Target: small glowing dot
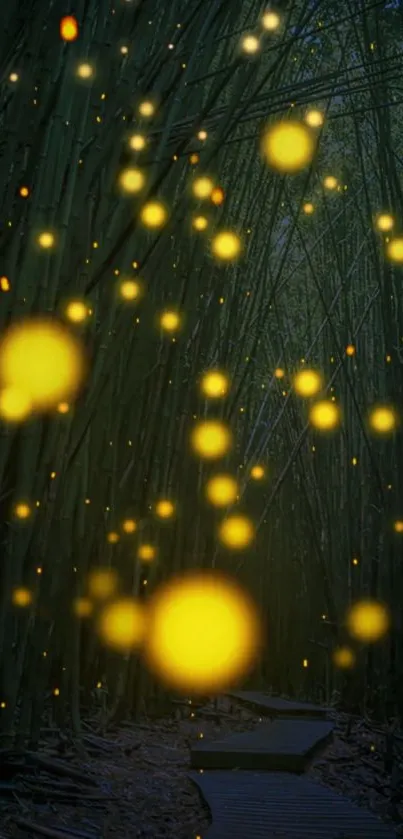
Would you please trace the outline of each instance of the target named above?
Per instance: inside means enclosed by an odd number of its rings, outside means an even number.
[[[314,213],[314,205],[310,202],[308,202],[303,205],[303,211],[305,214],[310,215]]]
[[[202,216],[195,216],[192,222],[194,229],[198,231],[202,231],[206,229],[208,225],[208,221],[206,217]]]
[[[251,477],[255,480],[259,480],[263,479],[265,475],[265,471],[263,467],[263,466],[257,464],[257,465],[253,466],[251,470]]]
[[[20,196],[24,198],[28,197],[29,195],[29,191],[28,187],[24,186],[22,186],[19,191]]]
[[[9,81],[13,83],[15,83],[18,81],[19,77],[18,73],[14,72],[12,72],[9,77]]]
[[[135,194],[141,191],[145,184],[145,176],[139,169],[133,168],[128,168],[120,173],[118,181],[119,185],[123,191],[129,194]]]
[[[150,201],[142,208],[140,216],[141,220],[145,226],[152,228],[157,228],[163,226],[167,220],[167,212],[164,206],[160,202],[154,201]]]
[[[180,318],[178,313],[171,311],[167,311],[161,314],[160,320],[160,324],[161,328],[169,332],[175,331],[179,328],[180,322]]]
[[[204,141],[206,140],[208,135],[206,130],[200,130],[197,135],[197,136],[200,141]]]
[[[356,350],[354,345],[350,344],[346,346],[346,355],[351,357],[355,355]]]

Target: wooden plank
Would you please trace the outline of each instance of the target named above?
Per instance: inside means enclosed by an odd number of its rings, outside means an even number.
[[[189,777],[199,788],[211,812],[213,823],[203,835],[203,839],[273,839],[397,839],[395,831],[371,813],[357,806],[341,795],[303,777],[285,773],[215,771],[202,773],[190,772]]]
[[[257,710],[264,715],[275,717],[281,716],[282,717],[291,716],[316,717],[323,718],[327,716],[328,710],[327,708],[308,703],[295,702],[277,697],[272,697],[261,692],[245,691],[239,691],[226,694],[229,698],[234,699],[242,704],[251,705]]]
[[[280,770],[299,773],[303,771],[310,757],[318,747],[328,741],[332,734],[333,726],[331,722],[319,720],[286,719],[288,720],[276,720],[269,724],[261,725],[252,731],[229,736],[217,741],[200,742],[191,749],[191,764],[193,768],[239,769],[251,769]]]

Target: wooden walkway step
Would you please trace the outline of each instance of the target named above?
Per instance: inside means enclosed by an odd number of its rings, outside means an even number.
[[[228,736],[217,741],[201,742],[191,748],[191,764],[192,768],[215,769],[226,769],[279,770],[299,773],[303,771],[310,757],[318,747],[330,739],[333,729],[333,724],[325,720],[288,719],[276,720],[268,724],[259,725],[252,731]]]
[[[285,773],[216,771],[204,773],[190,772],[189,776],[194,783],[198,785],[212,815],[213,823],[202,839],[397,839],[395,831],[372,814],[358,807],[340,795],[303,777]]]
[[[236,691],[225,695],[243,704],[251,705],[263,715],[274,717],[296,716],[325,718],[328,712],[327,708],[308,703],[296,702],[283,699],[279,697],[272,697],[261,692],[247,691]]]

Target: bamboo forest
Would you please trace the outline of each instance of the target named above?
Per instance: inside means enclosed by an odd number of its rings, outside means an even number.
[[[129,837],[188,839],[354,839],[403,835],[403,95],[403,2],[397,0],[189,0],[0,0],[0,650],[0,839],[107,839]]]

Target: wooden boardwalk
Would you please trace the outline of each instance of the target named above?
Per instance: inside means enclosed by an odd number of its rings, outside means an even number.
[[[298,773],[303,772],[311,755],[332,736],[333,724],[325,720],[305,720],[289,718],[258,726],[255,730],[230,736],[214,741],[197,743],[191,750],[191,764],[193,768],[214,769],[252,769],[280,770]]]
[[[283,699],[279,697],[271,697],[263,693],[250,691],[239,691],[226,694],[230,699],[234,699],[242,704],[251,705],[263,715],[274,717],[308,717],[323,718],[327,716],[328,709],[308,703],[295,702]]]
[[[228,695],[235,700],[250,705],[274,719],[270,724],[262,724],[252,731],[229,736],[209,743],[200,742],[191,749],[191,764],[194,770],[189,773],[191,780],[198,785],[212,815],[213,823],[202,839],[396,839],[396,832],[371,813],[356,806],[347,799],[322,785],[311,781],[301,775],[313,753],[332,736],[333,724],[325,719],[326,709],[303,703],[296,703],[254,692],[240,691]]]
[[[203,835],[203,839],[396,839],[395,832],[369,812],[358,807],[340,795],[306,778],[288,773],[215,771],[205,773],[189,772],[189,778],[198,785],[212,814],[213,824]]]

